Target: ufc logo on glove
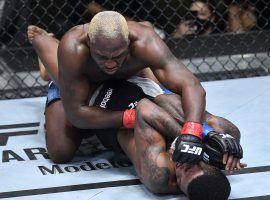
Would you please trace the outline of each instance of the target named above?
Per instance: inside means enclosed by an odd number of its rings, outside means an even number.
[[[191,148],[190,145],[184,144],[183,145],[184,149],[181,149],[181,152],[189,153],[197,155],[201,155],[202,151],[202,148],[201,147],[197,147],[195,146]]]
[[[221,133],[219,134],[223,139],[228,138],[234,138],[232,136],[226,133],[227,134]]]

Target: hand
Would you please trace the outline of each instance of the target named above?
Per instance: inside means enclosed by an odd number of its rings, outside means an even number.
[[[241,169],[247,166],[243,163],[240,163],[240,159],[243,158],[243,152],[242,148],[240,144],[235,138],[228,134],[224,133],[225,134],[220,134],[214,131],[212,131],[206,136],[205,141],[206,152],[209,156],[209,163],[214,165],[222,169],[230,170],[231,171],[235,169]]]
[[[175,162],[185,163],[192,164],[196,164],[203,160],[204,146],[202,143],[201,139],[193,135],[188,134],[185,134],[178,136],[175,141],[175,149],[172,156],[172,160]]]
[[[227,153],[223,155],[223,163],[225,166],[225,170],[232,171],[236,169],[241,169],[247,167],[247,164],[246,163],[242,163],[241,164],[240,159],[236,158],[232,155],[230,155]]]

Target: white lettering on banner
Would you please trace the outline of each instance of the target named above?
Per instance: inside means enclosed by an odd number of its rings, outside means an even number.
[[[106,108],[106,105],[108,101],[109,101],[112,94],[113,90],[112,88],[109,88],[102,101],[100,104],[101,109],[102,108]]]
[[[191,148],[190,145],[186,144],[184,144],[182,145],[186,148],[182,149],[181,148],[181,152],[183,152],[197,155],[201,155],[202,149],[201,147],[197,147],[195,146]]]
[[[83,171],[90,171],[104,169],[117,168],[128,167],[132,166],[132,163],[130,161],[126,160],[118,161],[108,160],[100,159],[102,160],[92,161],[88,161],[81,165],[73,165],[65,166],[56,164],[49,166],[51,167],[43,166],[38,166],[38,167],[40,171],[43,175],[47,175],[52,174],[50,175],[66,173],[71,173]]]
[[[24,153],[24,154],[19,153],[12,150],[2,150],[2,152],[0,154],[0,158],[2,163],[7,163],[17,161],[35,160],[37,160],[39,156],[45,159],[49,159],[49,156],[46,149],[41,147],[37,147],[35,148],[27,148],[23,149]],[[2,156],[2,160],[1,158]],[[26,157],[28,158],[25,158]]]
[[[90,158],[90,161],[87,161],[79,164],[77,163],[73,165],[60,165],[56,164],[52,165],[46,166],[36,166],[43,175],[54,174],[70,173],[74,173],[82,171],[89,171],[105,169],[118,168],[130,167],[132,164],[129,160],[125,159],[116,160],[112,159],[97,159],[91,160]],[[2,167],[5,163],[16,162],[25,162],[43,160],[48,160],[49,156],[45,148],[39,147],[35,147],[37,148],[27,148],[23,149],[24,153],[20,153],[16,152],[13,150],[2,150],[2,159],[0,158],[1,162]],[[34,162],[32,166],[35,166]]]

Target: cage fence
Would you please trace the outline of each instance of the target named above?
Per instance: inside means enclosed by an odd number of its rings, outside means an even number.
[[[57,39],[61,39],[65,32],[74,26],[89,22],[96,13],[105,10],[114,10],[123,14],[127,20],[148,21],[174,54],[202,81],[216,80],[268,75],[270,63],[269,51],[270,45],[270,14],[269,1],[263,0],[158,0],[98,0],[94,1],[84,0],[77,1],[71,0],[60,0],[56,1],[50,0],[0,0],[0,99],[8,99],[41,96],[46,94],[47,82],[40,77],[37,55],[28,40],[27,35],[27,27],[32,24],[40,27],[53,34]]]

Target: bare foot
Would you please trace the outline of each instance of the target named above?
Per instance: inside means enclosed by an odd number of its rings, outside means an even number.
[[[50,33],[49,33],[43,29],[37,26],[31,25],[29,27],[28,25],[27,33],[29,42],[32,44],[33,41],[36,36],[41,35],[46,35],[52,37],[54,37],[54,34]],[[38,56],[38,62],[40,74],[41,78],[45,81],[48,81],[50,79],[46,69],[40,58]]]
[[[43,29],[37,26],[31,25],[29,27],[28,25],[27,31],[28,39],[31,44],[32,44],[33,39],[38,35],[47,35],[52,37],[55,36],[51,33],[49,33]]]

